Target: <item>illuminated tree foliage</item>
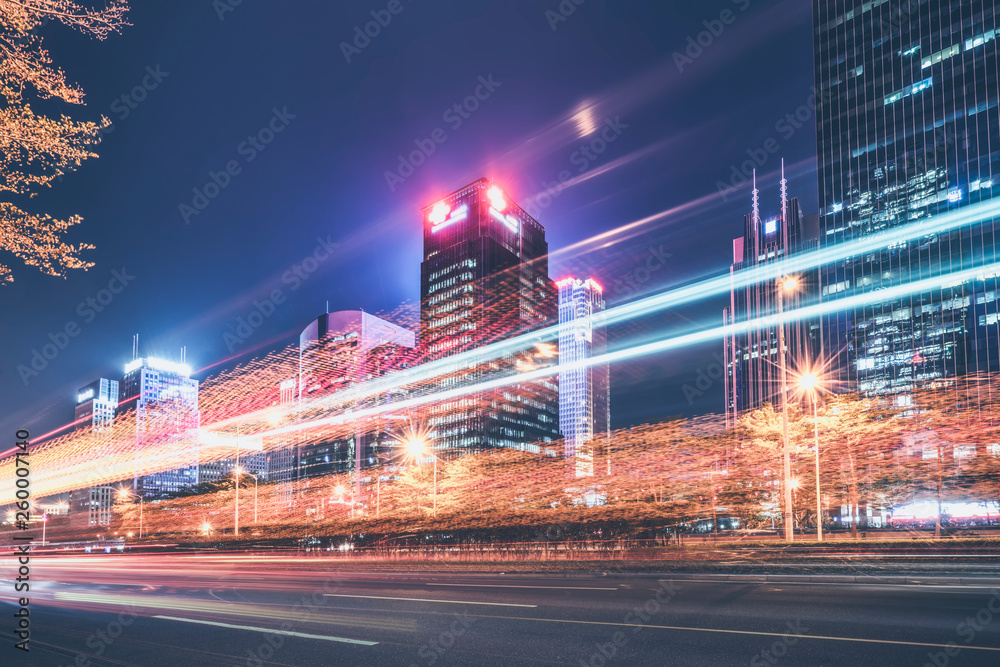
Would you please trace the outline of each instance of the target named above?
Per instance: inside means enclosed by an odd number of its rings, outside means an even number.
[[[472,543],[491,540],[527,541],[624,539],[664,535],[697,524],[702,530],[723,529],[733,517],[748,529],[782,525],[782,415],[770,405],[743,415],[737,428],[726,432],[722,418],[678,419],[617,430],[595,445],[594,476],[576,477],[576,466],[562,456],[562,442],[544,443],[537,452],[494,450],[467,455],[437,449],[436,512],[434,466],[429,456],[418,462],[409,457],[402,428],[422,423],[420,406],[411,414],[398,402],[369,401],[360,384],[309,400],[282,403],[278,386],[299,373],[298,346],[291,346],[207,378],[200,387],[201,428],[178,433],[169,424],[152,426],[155,456],[137,456],[135,411],[126,411],[104,430],[81,429],[33,446],[32,487],[38,498],[103,484],[130,484],[135,477],[183,467],[195,459],[203,464],[233,459],[236,440],[259,443],[265,452],[342,440],[356,433],[356,421],[344,416],[359,408],[371,407],[367,417],[390,431],[375,460],[356,475],[347,466],[334,473],[275,483],[262,479],[257,490],[258,524],[252,526],[253,492],[240,492],[241,537],[298,539],[309,535],[354,542],[360,534],[380,544],[435,536]],[[882,509],[884,515],[912,502],[955,501],[995,504],[1000,496],[1000,375],[954,379],[912,394],[877,401],[847,395],[823,397],[814,423],[812,406],[791,401],[789,413],[794,518],[799,527],[816,526],[815,429],[819,439],[821,497],[826,517],[837,516],[855,530],[865,527],[866,508]],[[231,483],[225,481],[144,504],[144,534],[200,536],[207,525],[213,538],[232,538],[236,498]],[[400,398],[426,397],[431,401],[453,371],[446,367],[442,376],[409,375],[391,391]],[[14,457],[0,461],[0,488],[10,489],[0,503],[13,503]],[[129,501],[120,502],[118,528],[135,532],[139,508]]]
[[[47,23],[56,22],[102,40],[126,24],[127,5],[124,0],[112,0],[102,9],[90,9],[69,0],[0,0],[0,193],[0,197],[30,199],[57,179],[79,167],[83,161],[96,156],[93,149],[100,140],[99,130],[109,122],[103,117],[101,123],[75,121],[65,114],[56,116],[32,107],[31,99],[40,100],[40,107],[51,109],[51,102],[84,104],[84,93],[79,87],[67,81],[65,73],[53,63],[38,31]],[[68,229],[83,220],[77,215],[59,219],[46,214],[24,211],[15,201],[0,201],[0,248],[49,275],[64,276],[67,270],[93,266],[80,257],[81,252],[94,246],[86,244],[73,245],[63,240]],[[13,278],[10,268],[0,263],[0,282],[11,282]]]

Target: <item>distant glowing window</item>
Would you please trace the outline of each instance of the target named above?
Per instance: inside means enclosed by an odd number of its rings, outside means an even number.
[[[965,41],[965,50],[971,50],[995,39],[998,31],[994,29]]]
[[[933,54],[927,57],[922,60],[922,69],[928,68],[935,64],[959,54],[961,51],[961,46],[957,44]]]
[[[863,359],[858,359],[856,363],[858,371],[871,370],[875,368],[875,359],[871,358],[861,358]]]
[[[764,230],[766,235],[774,234],[777,230],[777,219],[773,219],[765,222]]]
[[[886,97],[883,104],[887,106],[900,100],[923,91],[933,85],[933,76],[916,83],[910,85]]]

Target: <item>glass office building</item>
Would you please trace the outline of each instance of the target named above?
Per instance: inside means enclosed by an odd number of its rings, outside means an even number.
[[[559,374],[559,421],[564,443],[564,455],[571,463],[576,478],[593,476],[602,458],[606,458],[610,429],[609,367],[607,363],[567,369]],[[584,362],[604,354],[607,348],[606,327],[602,324],[595,324],[594,317],[604,310],[603,288],[593,279],[581,280],[570,277],[557,282],[559,298],[559,361],[561,366]]]
[[[199,452],[198,431],[200,424],[200,413],[198,407],[198,381],[190,378],[191,368],[185,364],[152,357],[135,359],[126,366],[125,374],[119,384],[120,394],[124,396],[123,405],[134,403],[136,424],[134,491],[146,498],[157,498],[199,483]],[[149,468],[163,470],[144,475],[137,471]]]
[[[555,323],[557,306],[555,287],[548,275],[548,248],[543,227],[488,179],[480,179],[423,208],[424,259],[421,265],[421,301],[420,348],[423,361],[432,361],[474,349]],[[558,391],[553,377],[487,391],[471,391],[465,396],[428,407],[426,416],[432,446],[443,453],[471,453],[496,448],[511,448],[537,452],[558,436]],[[554,335],[552,344],[513,350],[499,358],[475,360],[436,382],[441,387],[466,386],[555,363]]]
[[[723,312],[724,325],[740,325],[778,315],[778,279],[736,287],[735,282],[743,277],[743,273],[778,263],[788,255],[815,248],[819,216],[801,214],[798,199],[787,197],[787,182],[782,178],[780,195],[762,209],[758,189],[753,189],[752,212],[744,217],[744,234],[733,240],[733,263],[730,271],[735,285],[731,288],[730,304]],[[781,396],[779,328],[776,324],[757,324],[740,333],[734,331],[724,341],[724,356],[726,372],[725,396],[727,424],[735,425],[742,413],[769,405],[780,406]],[[820,349],[818,320],[788,322],[785,327],[787,362],[790,372],[794,373],[815,365]],[[782,309],[789,311],[813,301],[819,288],[819,271],[812,271],[794,275],[795,288],[782,291]]]
[[[990,198],[1000,187],[1000,118],[998,80],[996,5],[992,1],[896,0],[814,0],[815,56],[821,244],[825,246],[877,233]],[[985,276],[898,299],[888,299],[825,319],[824,330],[828,352],[837,356],[841,382],[868,395],[895,395],[905,405],[909,389],[965,373],[997,369],[1000,331],[995,274]],[[996,221],[982,220],[954,232],[932,235],[871,253],[850,257],[825,270],[820,295],[827,300],[859,292],[871,292],[959,269],[968,269],[996,260]]]
[[[78,390],[74,416],[78,428],[101,431],[112,427],[117,410],[119,398],[119,384],[117,380],[101,378]],[[75,527],[106,526],[111,524],[114,503],[116,499],[112,488],[106,485],[75,489],[70,495],[70,504],[71,524]],[[93,454],[96,459],[112,458],[113,452],[108,445],[98,445],[102,448]]]

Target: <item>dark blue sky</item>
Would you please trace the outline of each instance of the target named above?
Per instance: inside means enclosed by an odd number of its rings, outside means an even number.
[[[87,93],[87,107],[64,109],[80,120],[108,116],[115,124],[92,161],[29,204],[35,210],[85,217],[70,239],[98,246],[86,255],[97,266],[62,279],[43,276],[7,257],[17,282],[2,289],[2,433],[25,427],[39,434],[71,420],[76,389],[98,377],[118,377],[131,355],[132,334],[140,334],[140,354],[176,358],[182,345],[195,369],[233,357],[226,334],[276,288],[287,298],[235,351],[266,350],[288,342],[324,308],[380,311],[418,300],[422,205],[481,176],[492,177],[538,217],[548,232],[553,277],[588,272],[604,282],[610,303],[729,270],[732,238],[740,234],[751,194],[748,185],[722,198],[717,186],[770,139],[781,151],[762,160],[764,209],[777,210],[779,158],[785,157],[792,190],[808,213],[816,210],[815,135],[811,116],[797,129],[781,120],[810,101],[812,78],[810,5],[799,0],[615,1],[587,0],[556,22],[557,0],[405,0],[377,36],[346,58],[341,46],[389,2],[243,3],[219,17],[224,0],[178,0],[168,3],[133,2],[130,29],[103,42],[86,40],[55,24],[43,29],[55,60]],[[691,399],[700,371],[710,372],[719,342],[613,369],[612,409],[615,425],[722,409],[722,388],[718,383]],[[614,339],[645,338],[720,320],[723,298],[613,331]],[[80,334],[25,383],[18,369],[72,321]],[[412,174],[390,188],[385,174],[440,129],[434,151]],[[232,162],[234,174],[197,215],[183,215],[181,205],[206,204],[194,195]],[[129,284],[99,312],[87,305],[123,267]],[[679,211],[604,242],[575,245],[599,234],[674,208]],[[340,246],[303,279],[293,269],[319,246],[319,239]],[[604,152],[588,156],[581,149],[602,133],[606,117],[617,123]],[[444,112],[477,91],[486,98],[465,118]],[[552,199],[534,199],[565,170],[575,179]],[[676,58],[710,26],[720,35],[702,34],[703,53],[687,62]],[[280,131],[260,150],[246,140],[271,124]],[[651,252],[670,257],[647,278],[642,268]],[[130,105],[119,98],[145,83]]]

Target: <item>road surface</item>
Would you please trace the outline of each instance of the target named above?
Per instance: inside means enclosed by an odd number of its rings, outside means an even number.
[[[59,556],[32,560],[30,603],[30,655],[14,649],[11,568],[4,564],[0,610],[8,645],[0,648],[0,665],[61,665],[250,665],[438,665],[623,665],[790,665],[1000,665],[1000,587],[985,585],[900,585],[896,584],[731,582],[707,576],[688,580],[654,575],[481,575],[412,570],[392,572],[350,571],[350,565],[317,558],[257,556],[152,554]]]

